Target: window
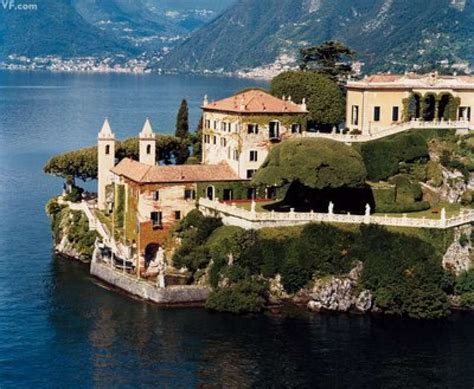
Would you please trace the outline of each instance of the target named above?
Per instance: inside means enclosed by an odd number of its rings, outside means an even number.
[[[249,188],[247,192],[247,198],[250,199],[255,199],[257,196],[257,192],[256,188]]]
[[[232,123],[229,122],[228,125],[228,132],[231,132],[232,130]]]
[[[153,194],[153,200],[155,201],[159,201],[160,199],[160,194],[158,190],[156,191],[154,191]]]
[[[149,154],[151,154],[151,145],[147,145],[146,149],[146,153]]]
[[[222,122],[221,125],[221,130],[225,132],[227,129],[227,124],[226,122]]]
[[[249,160],[253,162],[256,162],[258,159],[258,152],[254,150],[251,150],[249,153]]]
[[[211,121],[208,119],[206,119],[205,122],[205,128],[210,129],[211,127]]]
[[[204,142],[208,144],[210,143],[210,135],[204,135]]]
[[[175,210],[175,220],[180,220],[181,218],[181,211],[177,210],[176,212]]]
[[[279,139],[280,136],[279,131],[280,127],[280,123],[276,121],[273,121],[269,123],[269,138],[272,139]]]
[[[258,124],[248,124],[247,126],[248,134],[258,134]]]
[[[222,147],[226,147],[227,143],[226,138],[221,138],[220,143]]]
[[[357,105],[352,105],[352,114],[351,121],[352,125],[356,126],[358,125],[359,117],[359,106]]]
[[[398,106],[394,106],[393,108],[392,106],[392,120],[393,122],[397,122],[399,119],[399,108]]]
[[[153,227],[161,227],[162,225],[162,212],[158,212],[154,211],[155,212],[151,212],[150,217],[152,224]]]
[[[296,134],[301,133],[301,125],[299,124],[295,123],[291,125],[291,130],[292,134]]]
[[[231,201],[233,198],[233,194],[232,189],[224,189],[223,192],[223,200],[226,201]]]
[[[108,155],[110,154],[110,145],[106,145],[105,148],[105,154]]]
[[[266,199],[275,199],[277,192],[276,187],[272,186],[268,186],[270,187],[266,187],[265,191],[265,195]]]
[[[238,161],[238,154],[237,150],[234,150],[233,153],[233,159],[236,161]]]
[[[459,120],[471,121],[471,107],[465,106],[460,106],[459,109],[458,116],[459,114]]]
[[[380,112],[381,114],[380,106],[376,106],[374,107],[373,120],[376,122],[380,121]]]
[[[217,128],[217,121],[214,120],[213,123],[213,129],[216,130]]]
[[[256,172],[256,169],[248,169],[247,172],[247,179],[251,179]]]
[[[184,192],[184,196],[185,200],[189,200],[197,198],[196,197],[196,193],[194,189],[186,189]]]
[[[213,144],[216,145],[217,143],[217,136],[213,136]]]

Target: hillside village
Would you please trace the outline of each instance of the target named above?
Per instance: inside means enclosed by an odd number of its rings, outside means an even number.
[[[397,255],[398,244],[414,248],[401,265],[427,275],[442,265],[449,274],[461,276],[471,268],[471,225],[474,221],[473,201],[474,185],[471,174],[474,148],[471,132],[474,128],[474,77],[407,73],[403,75],[381,74],[348,81],[345,108],[345,126],[327,126],[316,130],[310,120],[307,99],[273,95],[261,89],[249,89],[218,101],[205,96],[202,105],[201,151],[199,164],[158,166],[157,137],[148,118],[138,136],[136,159],[125,157],[117,161],[118,140],[106,118],[98,135],[97,156],[97,197],[72,198],[75,187],[68,184],[62,196],[48,204],[58,250],[75,256],[92,257],[91,273],[111,284],[143,298],[159,303],[188,303],[206,301],[212,309],[241,311],[229,308],[230,300],[235,306],[243,294],[248,297],[242,310],[258,310],[264,305],[288,300],[306,305],[311,309],[379,311],[414,315],[410,308],[392,303],[383,281],[370,279],[370,266],[382,259],[370,257],[379,250],[386,254],[386,261]],[[429,316],[444,316],[449,300],[441,296]],[[417,262],[425,255],[439,259],[417,270]],[[385,249],[368,242],[386,239]],[[451,305],[461,305],[459,296],[450,301]],[[298,247],[293,245],[297,239],[303,239]],[[433,288],[440,282],[431,279]]]

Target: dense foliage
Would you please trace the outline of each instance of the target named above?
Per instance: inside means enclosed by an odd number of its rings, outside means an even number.
[[[208,308],[224,311],[239,312],[261,310],[268,286],[266,281],[280,274],[283,288],[289,293],[294,293],[309,284],[314,277],[346,274],[352,267],[355,261],[363,261],[364,268],[360,281],[360,287],[370,289],[374,295],[376,304],[387,313],[422,318],[438,318],[448,313],[447,293],[452,287],[451,277],[441,268],[441,256],[446,248],[446,232],[430,230],[413,233],[396,233],[377,226],[364,226],[343,229],[323,224],[309,224],[302,227],[281,228],[246,231],[238,227],[222,226],[214,229],[218,224],[215,219],[199,216],[199,212],[193,211],[189,221],[186,217],[180,226],[179,234],[184,237],[185,255],[178,254],[176,260],[188,256],[193,259],[184,261],[191,270],[202,275],[202,270],[208,265],[209,282],[215,290],[209,299]],[[190,240],[201,242],[198,247],[189,247]]]
[[[340,142],[324,139],[303,138],[305,139],[293,139],[285,141],[271,149],[267,158],[256,174],[252,182],[256,185],[275,185],[280,186],[297,181],[304,186],[317,189],[347,187],[354,187],[364,183],[366,176],[366,170],[361,157],[354,149]]]
[[[206,308],[218,311],[222,311],[235,313],[252,312],[257,312],[263,309],[266,301],[265,296],[267,290],[267,286],[265,282],[255,277],[252,277],[238,282],[227,288],[222,288],[211,294],[205,304]]]
[[[222,225],[220,219],[215,218],[205,217],[197,210],[193,210],[180,222],[176,230],[181,239],[181,244],[175,252],[173,256],[173,263],[177,268],[185,267],[193,272],[199,269],[203,269],[208,265],[210,258],[208,248],[203,244],[215,229]]]
[[[317,46],[307,47],[300,49],[301,63],[301,70],[313,70],[330,78],[335,81],[338,81],[347,77],[352,73],[352,61],[355,59],[356,53],[344,44],[336,41],[327,41]]]
[[[176,164],[184,164],[188,158],[190,154],[189,150],[191,143],[191,137],[189,131],[188,106],[187,101],[183,98],[177,115],[175,135],[181,142],[180,146],[176,153]]]
[[[43,168],[45,173],[65,178],[70,177],[78,178],[85,181],[97,178],[97,147],[94,146],[73,151],[54,156],[47,162]],[[157,134],[156,139],[156,153],[158,161],[166,164],[170,164],[176,159],[183,147],[183,141],[188,146],[189,140],[184,141],[174,136]],[[138,160],[139,151],[137,138],[130,138],[116,143],[116,157],[118,161],[126,157]]]
[[[344,121],[345,115],[345,102],[343,93],[335,82],[323,75],[318,73],[302,71],[289,71],[278,74],[271,82],[270,92],[277,97],[287,96],[291,96],[292,100],[300,104],[306,98],[307,108],[309,112],[308,119],[311,123],[309,127],[316,126],[323,129],[332,129],[332,127]]]
[[[400,315],[404,314],[417,318],[436,318],[446,315],[448,311],[447,295],[442,288],[445,284],[445,274],[441,266],[441,261],[433,246],[419,240],[400,234],[388,234],[385,230],[375,227],[362,227],[360,239],[364,242],[364,247],[360,247],[364,256],[364,268],[362,276],[363,285],[374,292],[376,304],[387,313]]]
[[[399,172],[399,166],[400,162],[409,162],[424,158],[426,159],[429,157],[426,139],[421,135],[415,132],[407,132],[391,137],[369,142],[363,143],[358,146],[367,170],[367,179],[374,181],[385,180]]]

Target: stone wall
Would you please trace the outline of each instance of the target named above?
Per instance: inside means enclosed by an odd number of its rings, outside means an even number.
[[[152,302],[160,304],[201,304],[206,300],[210,292],[210,288],[203,286],[172,286],[160,288],[149,282],[116,270],[105,264],[100,263],[92,260],[90,268],[90,274],[105,282],[126,292],[133,295]]]
[[[353,224],[374,224],[388,226],[442,229],[456,227],[474,222],[474,211],[470,210],[462,210],[459,215],[450,218],[446,218],[444,209],[439,219],[417,218],[410,218],[405,214],[401,216],[388,216],[372,215],[368,212],[364,215],[338,214],[330,212],[326,213],[308,212],[295,212],[291,210],[290,212],[261,212],[249,211],[239,207],[202,198],[199,201],[199,209],[206,215],[220,217],[224,225],[231,225],[240,227],[246,229],[258,229],[270,227],[280,227],[302,225],[314,222]]]

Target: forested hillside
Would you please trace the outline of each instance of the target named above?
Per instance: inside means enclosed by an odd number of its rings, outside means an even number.
[[[472,65],[474,61],[474,0],[360,0],[356,1],[336,0],[240,0],[219,17],[196,33],[188,40],[166,57],[163,63],[164,68],[186,71],[220,70],[231,71],[272,63],[282,54],[296,55],[300,47],[317,44],[328,39],[341,40],[358,51],[360,60],[364,62],[366,70],[384,70],[402,71],[411,68],[415,65],[427,68],[468,62]]]

